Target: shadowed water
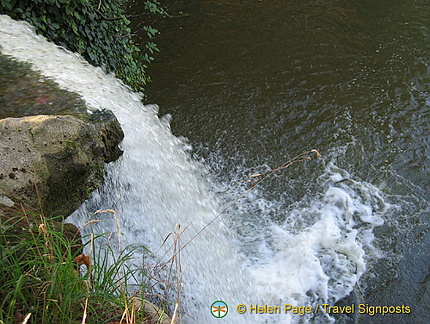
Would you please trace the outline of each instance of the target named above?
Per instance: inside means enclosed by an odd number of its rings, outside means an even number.
[[[356,296],[343,300],[340,304],[350,304],[360,298],[370,305],[410,305],[414,311],[408,315],[337,317],[338,321],[425,323],[429,317],[429,244],[430,152],[429,148],[430,88],[430,27],[428,17],[430,5],[427,1],[398,0],[392,1],[171,1],[166,5],[174,17],[157,22],[161,33],[154,39],[161,51],[150,70],[153,80],[147,90],[148,101],[159,104],[161,114],[172,114],[172,133],[188,137],[193,145],[195,156],[203,159],[214,178],[222,182],[220,192],[228,192],[226,201],[241,193],[246,186],[234,189],[237,182],[252,174],[273,169],[304,150],[317,148],[325,158],[321,161],[298,166],[277,175],[264,183],[231,213],[229,220],[240,238],[238,244],[249,259],[256,272],[267,275],[270,269],[274,270],[267,292],[281,287],[280,300],[289,301],[288,289],[283,284],[286,276],[295,276],[293,269],[304,272],[309,284],[315,277],[320,282],[327,281],[328,295],[342,297],[329,282],[336,282],[336,270],[332,269],[332,280],[324,277],[329,271],[325,267],[319,277],[308,274],[306,269],[287,268],[295,256],[280,256],[297,249],[285,245],[285,238],[314,230],[331,207],[322,203],[334,187],[343,189],[337,200],[347,191],[349,199],[356,197],[352,219],[363,221],[363,204],[373,216],[379,215],[383,221],[372,229],[354,223],[350,229],[357,230],[366,270],[356,286]],[[340,261],[320,256],[321,250],[315,254],[335,269]],[[129,11],[139,12],[139,1]]]
[[[132,93],[117,80],[90,66],[77,57],[35,36],[27,25],[2,18],[0,45],[4,53],[29,62],[63,87],[79,93],[90,108],[106,108],[114,111],[124,129],[123,158],[106,168],[107,183],[72,217],[81,227],[96,209],[112,208],[116,211],[122,231],[121,244],[145,244],[153,253],[148,260],[161,260],[165,251],[159,249],[177,224],[186,229],[182,239],[187,242],[210,221],[217,219],[182,251],[181,261],[184,271],[181,295],[185,323],[210,323],[219,321],[210,314],[210,304],[222,299],[230,306],[227,320],[235,323],[341,322],[424,322],[428,316],[428,146],[428,119],[429,103],[428,82],[428,27],[425,23],[426,2],[398,1],[392,2],[332,2],[236,1],[172,2],[190,15],[166,21],[166,45],[159,39],[164,55],[152,73],[155,81],[148,90],[149,99],[160,104],[162,113],[169,112],[174,116],[158,119],[156,106],[141,106],[139,96]],[[412,314],[371,317],[365,314],[345,316],[327,316],[317,305],[336,304],[407,305],[412,307]],[[249,188],[248,177],[252,174],[269,172],[299,153],[316,147],[324,158],[308,160],[276,173],[218,217],[223,209]],[[250,305],[281,305],[286,304],[316,308],[318,312],[303,317],[289,314],[249,314]],[[104,219],[90,229],[97,232],[116,231],[113,219]],[[185,139],[172,136],[170,126],[175,134],[187,136],[194,148],[191,152],[201,163],[191,157],[189,144]],[[235,305],[245,303],[249,311],[243,315],[236,313]]]

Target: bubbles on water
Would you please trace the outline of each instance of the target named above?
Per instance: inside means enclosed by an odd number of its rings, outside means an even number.
[[[295,305],[314,305],[321,302],[334,303],[350,294],[370,263],[380,256],[378,248],[374,246],[374,228],[383,224],[385,215],[391,207],[383,198],[379,189],[368,183],[354,180],[348,172],[339,168],[332,162],[327,165],[323,175],[318,178],[319,190],[306,195],[292,206],[282,206],[283,201],[267,201],[259,196],[258,189],[233,211],[241,216],[230,215],[231,218],[239,217],[232,223],[240,238],[239,243],[241,251],[246,257],[246,265],[262,302],[270,304],[289,303]],[[270,216],[273,209],[285,213],[282,223]]]
[[[290,188],[304,193],[300,200],[290,205],[283,200],[282,188],[277,186],[274,195],[266,196],[257,188],[236,204],[199,236],[184,251],[183,257],[185,272],[183,290],[183,305],[192,316],[206,323],[211,317],[208,308],[215,299],[222,299],[230,305],[248,302],[270,304],[313,305],[320,301],[332,303],[350,294],[371,261],[379,255],[374,243],[374,228],[383,224],[387,213],[391,207],[377,188],[368,183],[356,180],[347,172],[330,162],[311,191],[303,190],[307,183],[294,182],[295,188]],[[29,41],[7,39],[7,51],[13,52],[23,60],[32,61],[37,67],[56,79],[59,84],[82,95],[90,107],[113,109],[125,132],[123,145],[124,155],[118,162],[107,167],[108,181],[87,207],[91,209],[113,208],[119,216],[123,233],[122,244],[145,244],[156,253],[166,236],[179,224],[188,228],[183,237],[185,243],[193,239],[194,235],[220,213],[219,201],[204,180],[207,175],[201,166],[190,158],[187,142],[172,135],[169,128],[170,116],[158,120],[157,106],[142,106],[140,96],[132,93],[114,77],[104,75],[101,70],[90,67],[79,58],[33,35],[25,24],[12,25],[12,21],[7,21],[3,32],[21,32]],[[221,171],[232,169],[231,164],[218,155],[216,161]],[[229,320],[236,323],[251,323],[249,318],[232,313]],[[226,194],[232,201],[242,194],[243,185]],[[236,164],[234,172],[245,174],[242,166]],[[251,321],[256,322],[266,319],[254,316]],[[281,317],[278,321],[284,323],[288,317]],[[99,232],[107,231],[100,224]],[[86,217],[85,211],[81,210],[82,218]],[[284,187],[290,186],[287,180]]]

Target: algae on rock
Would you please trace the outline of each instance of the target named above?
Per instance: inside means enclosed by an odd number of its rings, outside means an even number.
[[[17,62],[6,56],[0,54],[0,86],[2,90],[0,97],[0,135],[0,209],[10,208],[16,204],[21,204],[26,208],[40,211],[40,203],[45,215],[66,217],[88,198],[88,193],[99,187],[102,182],[104,164],[115,160],[123,153],[118,146],[124,135],[117,119],[111,111],[99,111],[89,115],[83,101],[77,94],[61,89],[51,80],[46,79],[37,72],[30,70],[30,64]]]

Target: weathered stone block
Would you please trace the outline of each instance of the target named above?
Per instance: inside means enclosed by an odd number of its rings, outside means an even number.
[[[102,180],[104,163],[116,159],[122,153],[118,148],[118,143],[122,140],[123,134],[118,122],[112,114],[107,114],[107,118],[94,122],[88,122],[70,115],[41,115],[18,118],[7,118],[0,120],[0,197],[10,205],[12,200],[14,204],[19,203],[37,210],[41,203],[45,215],[59,215],[68,216],[87,198],[89,193],[98,187]]]

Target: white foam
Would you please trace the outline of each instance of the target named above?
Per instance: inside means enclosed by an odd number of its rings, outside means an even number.
[[[209,191],[205,178],[205,169],[189,157],[187,143],[171,134],[166,116],[160,123],[157,106],[145,106],[140,102],[141,96],[132,92],[112,75],[106,75],[101,69],[91,66],[78,56],[48,42],[42,37],[34,34],[33,30],[26,22],[16,22],[6,16],[0,16],[0,44],[2,53],[10,55],[19,60],[32,63],[34,68],[55,81],[62,87],[80,94],[91,109],[108,109],[114,112],[124,131],[125,137],[122,143],[124,154],[119,160],[106,168],[106,181],[102,188],[69,219],[81,227],[97,209],[114,209],[122,232],[120,244],[124,247],[131,244],[144,245],[156,254],[153,259],[162,264],[174,254],[171,248],[172,240],[163,245],[164,241],[179,223],[186,230],[181,236],[182,244],[189,242],[204,226],[217,217],[219,211],[216,196]],[[183,323],[191,322],[192,317],[207,323],[213,318],[209,310],[212,303],[221,299],[231,305],[242,302],[252,289],[242,272],[240,260],[230,257],[237,254],[228,230],[220,218],[187,246],[181,253],[181,265],[184,272],[182,288],[182,305],[190,317],[183,317]],[[83,229],[101,233],[109,231],[116,232],[116,224],[109,215],[102,215],[100,223]],[[246,317],[233,312],[228,316],[233,320],[238,315],[238,322]]]
[[[321,192],[309,194],[286,213],[283,223],[273,221],[263,229],[261,226],[260,215],[256,215],[254,230],[247,232],[242,239],[242,250],[245,255],[254,255],[248,261],[248,267],[259,295],[264,302],[272,305],[287,303],[299,306],[313,306],[320,302],[333,303],[349,295],[365,271],[370,258],[366,253],[373,256],[377,255],[373,242],[373,228],[383,224],[383,215],[388,211],[389,205],[384,202],[380,190],[370,184],[352,180],[349,173],[336,167],[333,163],[328,163],[324,176],[319,177]],[[305,318],[291,315],[272,319],[274,323],[284,323],[287,319],[295,322]],[[251,239],[247,240],[246,235],[256,236],[260,228],[259,237],[264,239],[258,243]],[[265,205],[274,208],[273,203],[259,202],[255,204],[260,208]],[[261,213],[267,217],[271,212],[263,208]],[[243,232],[239,222],[239,232]],[[323,317],[328,321],[334,318]],[[252,204],[252,197],[247,203]],[[307,321],[313,316],[308,315]]]
[[[43,74],[52,78],[64,88],[78,92],[92,109],[108,109],[113,110],[126,134],[122,146],[125,152],[122,158],[106,168],[107,180],[103,188],[74,215],[73,221],[81,226],[96,209],[112,208],[117,212],[122,232],[121,241],[123,246],[130,244],[143,244],[155,253],[178,223],[186,229],[181,242],[186,243],[201,229],[213,219],[218,218],[182,252],[181,261],[184,272],[182,291],[183,305],[189,314],[201,323],[209,323],[214,320],[208,309],[214,300],[223,300],[230,306],[229,323],[260,323],[266,321],[278,323],[296,322],[301,318],[282,314],[275,317],[238,315],[234,309],[235,305],[255,303],[274,305],[288,304],[313,306],[318,301],[334,302],[348,295],[366,270],[373,247],[373,228],[382,224],[388,207],[379,190],[370,184],[356,180],[347,172],[329,162],[324,174],[318,178],[319,189],[307,195],[291,208],[283,207],[282,202],[265,199],[257,189],[219,218],[220,209],[218,198],[211,191],[205,179],[207,175],[201,165],[190,158],[188,143],[171,135],[169,124],[170,115],[159,121],[156,106],[143,106],[140,102],[140,95],[133,93],[118,80],[89,65],[76,55],[45,41],[44,37],[36,36],[26,23],[12,21],[9,17],[0,16],[0,41],[1,51],[23,61],[31,62]],[[97,232],[115,231],[115,222],[105,217],[90,229]],[[243,192],[231,190],[229,197],[233,200]],[[183,323],[195,323],[188,317],[183,317]],[[161,249],[154,258],[160,258],[166,250]],[[272,216],[275,210],[278,214],[276,220]],[[216,163],[223,163],[221,156]]]

